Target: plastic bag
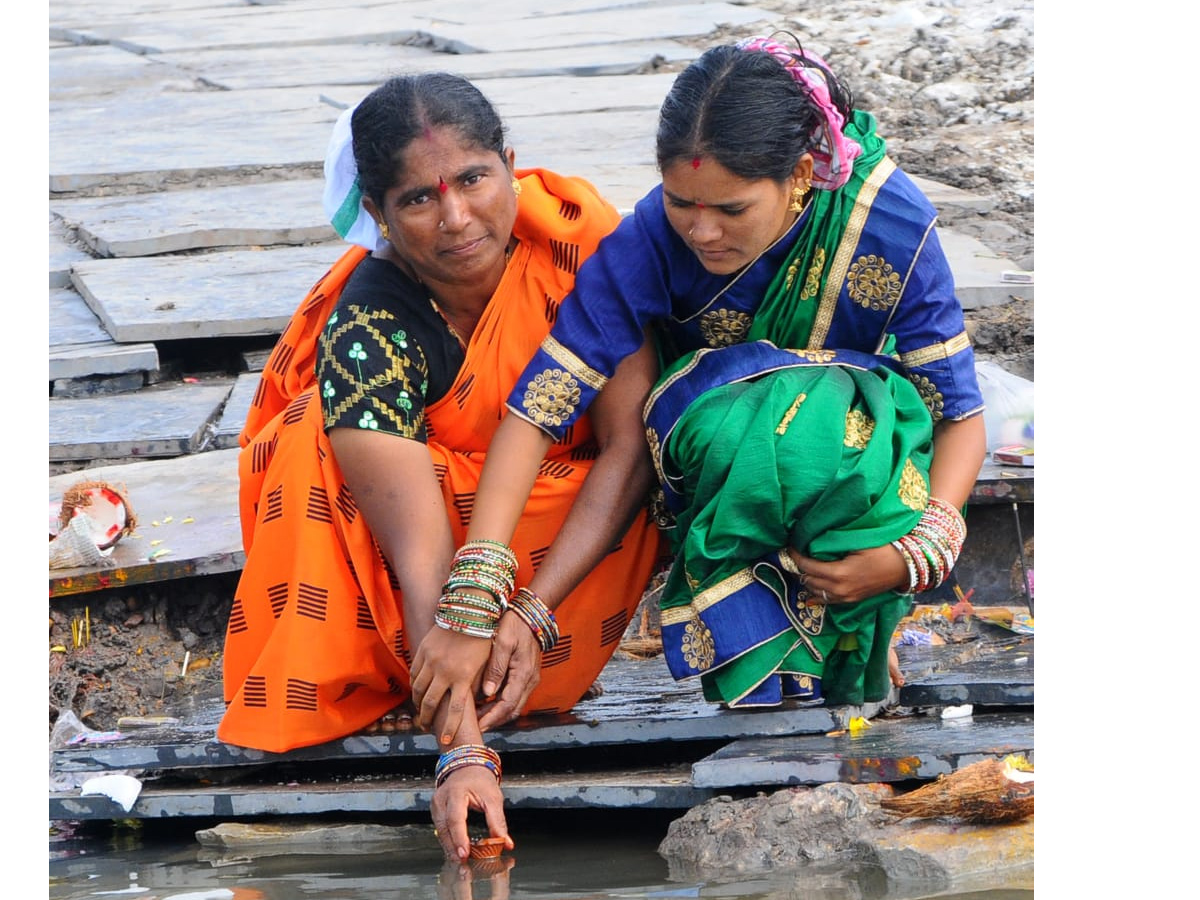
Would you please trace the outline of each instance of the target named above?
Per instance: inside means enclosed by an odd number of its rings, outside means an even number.
[[[989,454],[1001,446],[1020,445],[1032,449],[1034,445],[1034,383],[1026,379],[1009,372],[997,364],[986,360],[976,361],[976,373],[985,404],[984,418],[987,437],[987,450]]]

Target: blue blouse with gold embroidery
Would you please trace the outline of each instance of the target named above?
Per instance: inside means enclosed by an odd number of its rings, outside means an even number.
[[[507,399],[509,408],[556,438],[583,413],[624,357],[641,346],[645,327],[654,327],[669,360],[698,348],[724,346],[743,341],[767,287],[788,256],[805,216],[753,263],[732,276],[710,274],[669,224],[663,205],[661,184],[650,191],[580,269],[573,292],[564,300],[557,321]],[[808,347],[883,352],[887,338],[936,421],[963,419],[984,408],[960,304],[955,295],[952,275],[934,229],[936,211],[912,181],[885,156],[863,186],[834,259],[829,261],[825,293],[808,301],[819,304]]]

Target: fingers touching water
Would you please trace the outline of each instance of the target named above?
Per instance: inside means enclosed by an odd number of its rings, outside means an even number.
[[[430,807],[435,831],[447,859],[465,861],[469,858],[470,842],[467,825],[469,811],[474,810],[484,814],[489,834],[493,837],[504,838],[506,848],[510,850],[515,846],[508,832],[503,807],[503,799],[498,780],[490,770],[483,766],[473,765],[463,767],[451,773],[435,791]]]

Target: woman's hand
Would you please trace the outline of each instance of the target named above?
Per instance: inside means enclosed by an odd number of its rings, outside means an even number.
[[[418,727],[429,731],[439,706],[445,699],[446,713],[438,738],[440,745],[448,747],[455,739],[467,707],[479,685],[482,672],[491,651],[492,641],[435,627],[430,629],[418,648],[411,667],[413,699]]]
[[[822,561],[807,557],[790,547],[787,551],[802,573],[810,601],[825,604],[852,604],[889,590],[905,591],[909,583],[907,567],[899,551],[890,545],[848,553],[842,560]]]
[[[483,675],[482,692],[487,703],[480,707],[479,727],[484,731],[504,724],[517,717],[540,680],[541,646],[531,630],[515,613],[508,612],[503,615],[498,625],[492,645],[492,651]]]
[[[466,765],[450,773],[435,791],[431,803],[431,813],[436,835],[448,859],[463,862],[469,858],[470,840],[467,827],[468,812],[472,809],[484,813],[490,836],[505,839],[507,849],[512,851],[514,844],[508,832],[503,807],[503,797],[497,778],[487,767],[480,765]]]

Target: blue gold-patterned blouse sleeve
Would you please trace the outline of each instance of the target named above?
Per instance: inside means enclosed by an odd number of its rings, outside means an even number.
[[[935,229],[931,225],[888,329],[896,338],[896,349],[912,381],[925,401],[935,421],[963,419],[983,411],[983,400],[975,370],[974,353],[966,331],[962,308],[955,294],[953,277]]]
[[[337,309],[331,316],[321,337],[317,366],[318,385],[321,395],[325,429],[344,427],[368,429],[425,442],[427,438],[425,415],[425,394],[427,386],[427,367],[424,353],[390,312],[350,305]]]
[[[623,359],[641,346],[645,327],[652,320],[666,316],[670,310],[668,235],[661,228],[661,188],[656,187],[637,204],[636,209],[602,240],[596,252],[580,267],[573,290],[563,301],[553,328],[517,381],[506,403],[509,409],[557,439],[583,414]]]

